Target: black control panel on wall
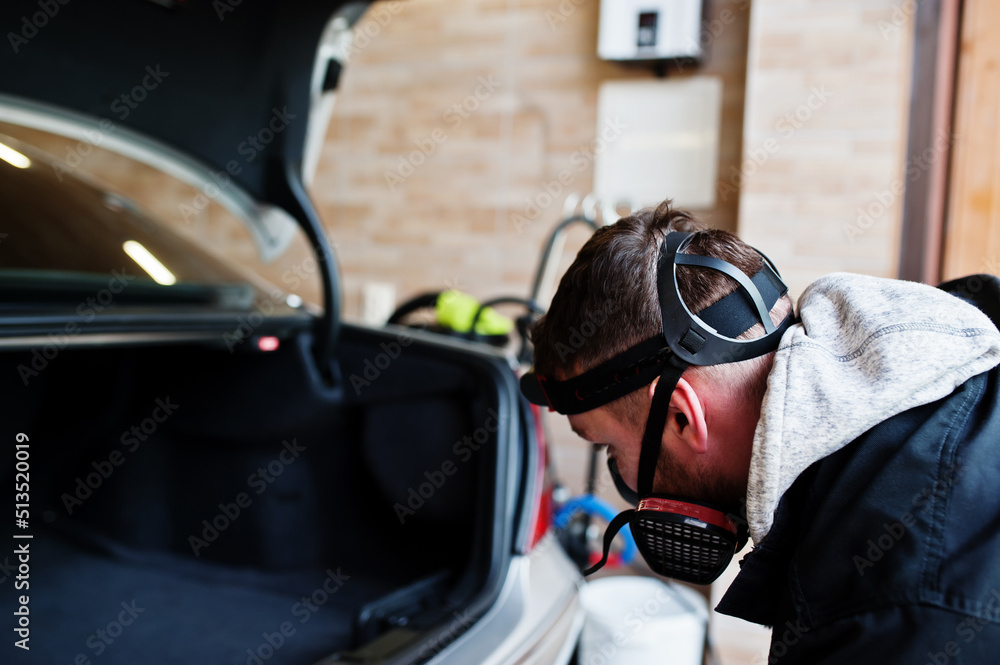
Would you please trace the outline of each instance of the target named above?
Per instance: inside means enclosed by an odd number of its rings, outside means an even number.
[[[646,48],[655,48],[657,41],[657,30],[658,12],[641,12],[638,16],[637,46],[640,50]]]

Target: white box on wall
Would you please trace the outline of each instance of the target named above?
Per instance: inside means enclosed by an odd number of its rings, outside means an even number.
[[[700,40],[703,0],[601,0],[598,43],[598,54],[601,59],[619,61],[688,58],[698,59],[703,55]]]
[[[594,191],[602,200],[627,201],[635,208],[654,204],[670,197],[680,208],[707,209],[715,207],[723,81],[716,77],[701,76],[675,80],[610,81],[602,84],[599,92]]]

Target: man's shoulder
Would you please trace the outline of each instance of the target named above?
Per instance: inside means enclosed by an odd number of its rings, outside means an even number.
[[[974,613],[991,602],[990,590],[1000,588],[1000,493],[995,491],[1000,484],[1000,368],[972,377],[944,399],[903,412],[877,425],[844,448],[811,466],[782,498],[771,531],[745,564],[720,612],[758,615],[750,620],[771,624],[783,617],[806,617],[813,626],[876,608],[917,603]],[[774,593],[774,588],[762,589],[762,581],[785,588],[769,610],[775,617],[767,621],[760,611],[746,609],[754,594]]]

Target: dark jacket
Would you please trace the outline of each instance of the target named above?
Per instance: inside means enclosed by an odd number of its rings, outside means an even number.
[[[768,535],[742,562],[741,571],[716,610],[773,627],[769,663],[818,663],[944,665],[960,663],[1000,663],[1000,367],[970,379],[940,401],[906,411],[877,425],[844,448],[809,467],[783,496]],[[1000,291],[979,289],[971,298],[996,319]],[[962,283],[947,286],[961,294]]]

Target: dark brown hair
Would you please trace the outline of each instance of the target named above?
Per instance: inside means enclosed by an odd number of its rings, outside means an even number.
[[[596,232],[580,251],[561,281],[547,314],[536,323],[532,330],[535,370],[543,376],[576,375],[601,363],[642,341],[663,332],[657,293],[657,262],[662,241],[670,231],[696,232],[685,252],[719,258],[732,264],[749,276],[762,268],[762,259],[756,251],[728,232],[703,228],[688,211],[673,208],[669,199],[653,209],[644,209]],[[693,312],[700,311],[737,288],[734,280],[714,270],[678,267],[678,281],[682,297]],[[630,421],[639,417],[626,405],[638,402],[634,393],[610,405],[617,412],[627,411]],[[764,332],[759,325],[742,335],[754,337]],[[763,394],[764,384],[754,392]],[[754,360],[724,366],[744,365]],[[788,312],[789,302],[782,309]]]

